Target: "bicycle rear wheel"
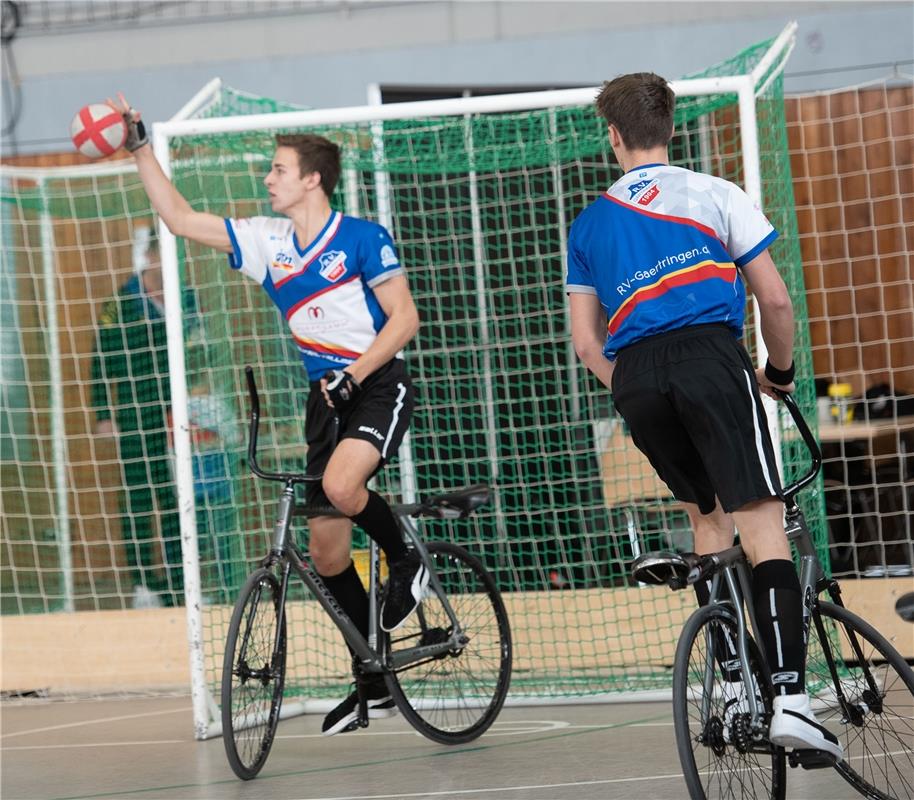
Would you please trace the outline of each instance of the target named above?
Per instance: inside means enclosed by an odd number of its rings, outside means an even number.
[[[445,744],[459,744],[474,740],[490,727],[501,709],[510,684],[512,653],[510,626],[502,599],[493,579],[479,560],[459,546],[440,542],[427,545],[431,563],[467,639],[463,645],[444,654],[408,665],[386,676],[389,689],[398,707],[415,729],[434,741]],[[454,630],[440,598],[430,587],[418,608],[403,627],[388,635],[391,652],[447,640]]]
[[[759,798],[783,800],[786,786],[785,753],[767,741],[767,730],[772,710],[772,690],[756,643],[749,637],[748,642],[753,689],[763,715],[763,735],[755,736],[751,730],[747,690],[742,682],[725,682],[721,664],[728,657],[720,652],[726,639],[737,642],[737,623],[731,611],[721,606],[706,606],[699,609],[688,619],[679,638],[674,662],[673,689],[674,724],[678,750],[685,780],[692,800]]]
[[[837,735],[844,748],[844,759],[834,767],[854,788],[866,797],[900,799],[914,797],[914,674],[901,655],[870,625],[846,609],[828,602],[819,602],[809,645],[806,682],[812,705],[819,722]],[[834,659],[845,703],[841,704],[826,658],[827,653]],[[854,640],[859,647],[859,653],[853,648]]]
[[[223,740],[229,763],[237,776],[245,780],[254,778],[263,766],[270,752],[279,718],[283,695],[286,655],[286,624],[282,613],[280,583],[269,569],[263,568],[251,574],[241,591],[230,621],[223,664],[221,699]]]

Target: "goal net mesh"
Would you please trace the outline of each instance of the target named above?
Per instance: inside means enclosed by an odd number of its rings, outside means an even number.
[[[404,355],[418,392],[406,459],[395,460],[377,477],[376,490],[396,501],[409,485],[422,497],[476,483],[491,484],[493,501],[468,520],[422,523],[425,539],[458,542],[484,560],[505,596],[515,637],[514,694],[585,695],[669,686],[668,668],[681,621],[694,605],[692,595],[633,585],[626,566],[639,551],[691,546],[687,521],[634,447],[608,393],[579,364],[570,341],[564,285],[566,232],[575,215],[621,175],[609,150],[604,125],[589,105],[294,129],[322,134],[341,145],[344,170],[333,204],[345,213],[379,221],[391,228],[422,318],[421,330]],[[135,172],[116,175],[4,181],[2,291],[4,403],[0,427],[3,510],[3,613],[51,612],[63,607],[66,580],[61,566],[59,472],[55,479],[54,430],[63,430],[72,603],[81,610],[129,607],[143,585],[168,602],[183,602],[167,394],[167,360],[158,360],[155,323],[126,319],[121,291],[145,256],[134,252],[139,231],[154,222]],[[203,607],[206,680],[217,699],[222,653],[233,601],[249,570],[267,553],[278,486],[253,479],[245,464],[246,391],[243,366],[253,365],[262,396],[261,463],[266,469],[304,471],[306,377],[281,317],[261,288],[228,269],[224,255],[179,239],[188,401]],[[172,139],[170,156],[174,183],[195,209],[226,216],[270,215],[263,182],[275,144],[274,132],[253,131]],[[777,75],[756,100],[764,211],[781,234],[770,250],[795,302],[799,400],[810,421],[815,419],[811,358],[780,79]],[[678,97],[671,162],[744,184],[742,139],[736,94]],[[296,584],[291,592],[287,695],[340,698],[350,678],[347,650],[314,601]],[[286,105],[228,90],[206,116],[294,109]],[[747,74],[771,45],[766,41],[692,78]],[[825,525],[820,489],[812,489],[803,501],[817,543],[824,545]],[[60,354],[50,355],[46,299],[49,284],[57,291]],[[804,449],[788,433],[781,444],[788,478],[807,465]],[[55,357],[60,362],[64,428],[55,428],[51,404]],[[109,342],[110,373],[95,366],[105,326],[118,328]],[[133,380],[136,341],[146,337],[143,380]],[[106,413],[119,426],[116,440],[96,433]],[[130,469],[137,469],[147,488],[132,499]],[[355,531],[357,567],[364,563],[365,534]],[[133,396],[121,387],[117,362],[125,362]],[[47,231],[53,235],[53,270],[47,272]],[[99,382],[107,382],[109,411],[103,412]],[[306,529],[295,533],[307,551]]]

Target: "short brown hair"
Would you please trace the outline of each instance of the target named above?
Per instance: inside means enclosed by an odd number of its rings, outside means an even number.
[[[288,147],[295,150],[298,157],[300,172],[302,177],[311,172],[319,172],[321,179],[321,186],[327,197],[331,197],[339,179],[341,168],[340,150],[338,145],[327,139],[315,134],[279,134],[275,136],[277,147]]]
[[[653,73],[642,72],[623,75],[605,82],[595,102],[599,115],[618,130],[626,147],[631,150],[644,150],[667,145],[672,137],[675,96],[665,79]]]

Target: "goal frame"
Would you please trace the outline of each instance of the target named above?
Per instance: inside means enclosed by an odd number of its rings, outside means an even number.
[[[221,734],[218,710],[205,680],[203,621],[190,440],[177,239],[159,219],[159,233],[162,264],[174,430],[175,464],[181,530],[195,738],[204,739]],[[176,119],[152,125],[152,144],[156,156],[167,176],[172,177],[170,143],[176,137],[340,124],[367,123],[376,126],[385,121],[444,116],[463,116],[489,112],[508,112],[590,105],[600,87],[411,102],[386,105],[370,105],[204,119]],[[795,43],[797,24],[794,20],[786,26],[751,72],[741,75],[671,81],[670,85],[676,96],[734,94],[738,97],[738,120],[741,133],[744,190],[761,208],[763,199],[755,100],[782,71]],[[780,462],[780,436],[774,402],[766,398],[765,406],[776,454]],[[323,710],[322,702],[305,700],[283,707],[284,716]],[[762,363],[767,356],[755,313],[754,333],[757,356]],[[531,705],[540,701],[530,698]]]

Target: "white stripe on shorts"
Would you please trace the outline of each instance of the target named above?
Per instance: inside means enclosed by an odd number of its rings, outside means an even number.
[[[406,386],[402,383],[398,383],[399,392],[397,397],[395,406],[393,412],[392,421],[387,433],[382,450],[382,458],[386,458],[389,444],[398,422],[401,409],[403,408],[403,402],[406,392]]]
[[[745,370],[744,373],[747,385],[747,389],[752,406],[753,412],[753,420],[756,448],[760,464],[761,464],[764,478],[770,494],[776,497],[777,493],[772,483],[770,475],[769,467],[763,445],[762,432],[759,423],[759,411],[752,388],[752,381],[756,379]]]

